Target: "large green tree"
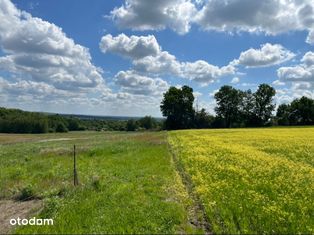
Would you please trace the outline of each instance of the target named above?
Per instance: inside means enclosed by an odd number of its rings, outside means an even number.
[[[241,124],[245,126],[253,126],[255,125],[255,121],[254,104],[255,106],[254,101],[255,100],[254,93],[253,94],[251,90],[246,90],[248,91],[240,91],[242,94],[242,98],[240,106],[241,118]]]
[[[268,124],[275,108],[275,104],[273,102],[273,97],[275,96],[276,92],[274,88],[267,84],[261,84],[253,95],[254,97],[254,103],[253,114],[254,112],[256,118],[254,123],[258,126],[262,126]]]
[[[167,117],[165,124],[166,129],[185,129],[193,127],[194,114],[195,112],[193,107],[194,97],[193,93],[193,89],[187,86],[183,86],[182,88],[170,87],[168,91],[164,95],[163,99],[160,106],[163,117]]]
[[[211,127],[213,122],[214,122],[214,117],[208,113],[206,111],[203,107],[200,111],[197,111],[195,112],[194,123],[195,128],[199,128],[200,129],[205,128],[209,128]]]
[[[217,106],[214,111],[217,113],[218,118],[222,118],[225,122],[225,126],[229,128],[230,127],[236,122],[239,121],[241,114],[241,106],[243,94],[242,92],[230,86],[225,85],[220,88],[218,92],[214,96],[216,100]]]
[[[278,106],[276,116],[278,124],[279,125],[290,125],[291,122],[293,122],[291,118],[292,118],[291,113],[291,108],[290,104],[282,104]]]
[[[304,96],[299,99],[296,99],[291,102],[290,108],[290,112],[289,116],[291,124],[296,125],[294,124],[301,125],[309,125],[314,124],[314,100]]]

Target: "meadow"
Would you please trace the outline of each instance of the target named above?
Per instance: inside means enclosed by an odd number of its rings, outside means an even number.
[[[37,214],[37,218],[54,218],[54,226],[23,226],[15,227],[11,232],[28,234],[33,233],[127,233],[157,233],[198,232],[197,228],[191,226],[188,219],[190,201],[179,176],[176,172],[167,147],[165,132],[130,133],[108,132],[75,132],[62,134],[16,135],[0,134],[0,164],[1,168],[0,181],[0,200],[23,200],[34,199],[43,201],[43,209]],[[76,144],[79,186],[73,187],[73,144]]]
[[[0,208],[2,203],[9,202],[14,205],[22,201],[41,201],[42,209],[31,213],[38,218],[54,218],[54,226],[22,226],[11,228],[10,232],[20,234],[38,233],[42,234],[61,233],[73,234],[92,233],[168,233],[200,233],[233,234],[314,233],[314,208],[313,204],[314,192],[314,128],[299,128],[218,129],[204,130],[188,130],[164,132],[80,132],[41,134],[0,134]],[[76,144],[79,186],[73,187],[73,147]],[[0,233],[8,232],[1,229],[3,222],[0,215]]]
[[[314,192],[314,128],[270,128],[268,129],[240,129],[175,131],[169,133],[169,141],[180,163],[189,176],[194,189],[200,198],[204,206],[207,218],[214,233],[235,234],[239,233],[246,234],[256,233],[261,234],[296,234],[314,234],[314,208],[313,204]]]

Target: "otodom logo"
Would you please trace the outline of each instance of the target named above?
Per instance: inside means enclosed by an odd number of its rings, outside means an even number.
[[[16,225],[21,226],[31,225],[36,226],[53,225],[53,219],[46,219],[36,218],[34,217],[30,219],[26,219],[24,218],[22,219],[18,217],[19,218],[14,218],[10,219],[10,223],[13,227],[14,226]]]

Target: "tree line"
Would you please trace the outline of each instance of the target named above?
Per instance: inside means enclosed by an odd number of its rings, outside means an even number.
[[[0,133],[44,133],[76,131],[90,130],[93,131],[126,131],[149,130],[157,130],[162,128],[162,122],[149,116],[141,118],[126,120],[110,120],[88,119],[88,120],[70,116],[68,115],[48,114],[35,112],[29,112],[16,109],[9,109],[0,107]]]
[[[68,115],[49,114],[34,112],[28,112],[17,109],[0,108],[0,132],[5,133],[38,133],[61,132],[87,130],[100,131],[126,131],[159,130],[163,129],[172,130],[176,129],[203,128],[220,128],[243,127],[259,127],[277,125],[289,126],[290,125],[314,125],[314,100],[303,96],[298,99],[294,99],[291,103],[279,105],[275,114],[276,105],[274,99],[276,92],[274,88],[267,84],[261,84],[255,92],[249,90],[243,91],[230,86],[222,86],[214,95],[217,105],[215,108],[215,116],[209,114],[205,109],[197,110],[193,105],[195,100],[192,87],[184,86],[180,88],[172,87],[164,94],[160,107],[162,114],[166,119],[162,120],[147,116],[140,118],[125,120],[111,120],[87,119],[79,118]]]
[[[84,130],[83,126],[81,126],[78,120],[71,118],[65,118],[59,115],[48,115],[40,113],[32,112],[28,112],[17,109],[9,109],[0,107],[0,132],[5,133],[36,133],[59,132],[66,132],[70,130]]]
[[[299,99],[297,99],[293,100],[290,104],[280,104],[277,110],[277,120],[279,125],[314,125],[314,100],[303,96]]]
[[[180,88],[172,87],[164,94],[160,107],[163,116],[166,117],[165,124],[165,129],[172,130],[178,129],[201,128],[220,128],[243,127],[259,127],[275,125],[314,125],[314,100],[306,97],[294,100],[289,104],[283,104],[279,105],[276,115],[274,114],[276,106],[274,99],[276,92],[274,88],[267,84],[260,84],[255,92],[249,90],[243,91],[227,85],[223,86],[214,95],[217,105],[215,109],[216,116],[210,115],[205,109],[195,110],[193,105],[195,100],[192,87],[184,86]]]

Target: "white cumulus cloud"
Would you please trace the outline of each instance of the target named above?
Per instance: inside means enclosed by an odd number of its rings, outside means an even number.
[[[178,62],[175,56],[166,51],[161,51],[161,52],[154,56],[149,56],[136,60],[133,61],[134,68],[139,71],[148,73],[152,74],[173,74],[171,75],[176,76],[180,75],[181,65],[179,61]]]
[[[224,76],[231,75],[235,73],[235,68],[231,65],[220,67],[214,65],[208,64],[206,61],[200,60],[193,62],[185,62],[181,63],[181,76],[200,83],[204,85],[215,82],[216,81],[220,78]]]
[[[15,74],[21,74],[26,78],[38,82],[45,82],[51,84],[58,89],[69,90],[77,90],[96,87],[102,83],[103,79],[100,70],[92,64],[90,54],[88,49],[76,43],[63,32],[62,29],[55,25],[39,18],[33,17],[31,15],[16,8],[12,2],[8,0],[0,0],[0,42],[1,48],[5,55],[0,58],[0,69]]]
[[[248,50],[241,53],[239,58],[237,61],[238,63],[247,67],[265,67],[280,64],[287,61],[292,59],[295,55],[295,54],[284,48],[283,45],[266,43],[266,44],[262,45],[260,49],[254,49],[252,48]]]
[[[123,34],[121,34],[113,38],[112,35],[105,35],[102,39],[100,46],[101,50],[105,53],[110,52],[132,59],[133,70],[143,74],[147,74],[151,76],[169,75],[173,77],[178,77],[198,82],[204,85],[206,85],[215,81],[224,76],[235,74],[236,70],[235,66],[231,63],[226,66],[219,67],[208,63],[203,60],[199,60],[192,62],[178,61],[175,56],[166,51],[163,51],[154,36],[149,35],[140,37],[134,36],[129,37]],[[140,53],[135,53],[133,49],[137,47],[136,45],[141,44],[140,48],[143,48],[143,42],[145,42],[145,48],[141,56],[134,56],[134,54],[138,55]],[[106,43],[106,49],[104,50],[103,41],[111,41]],[[154,43],[146,43],[148,41]]]
[[[107,53],[108,52],[118,54],[122,56],[134,59],[139,59],[148,56],[152,56],[156,55],[160,53],[161,49],[157,42],[156,38],[152,35],[144,36],[133,36],[129,37],[124,34],[121,34],[115,37],[110,34],[106,34],[108,35],[103,36],[100,43],[100,48],[103,53]]]
[[[197,10],[193,3],[189,0],[144,0],[146,1],[138,0],[126,0],[124,4],[120,7],[116,8],[112,10],[110,15],[117,25],[121,28],[131,28],[137,30],[160,30],[164,29],[168,27],[181,34],[187,33],[190,29],[191,19],[196,14]]]
[[[273,35],[295,31],[308,31],[309,33],[306,42],[314,44],[314,2],[311,0],[265,0],[261,1],[257,0],[209,0],[205,1],[201,0],[144,0],[125,0],[124,4],[111,11],[110,16],[117,25],[122,28],[129,28],[135,30],[161,30],[169,28],[181,34],[188,33],[192,24],[196,25],[205,30],[209,30],[229,32],[246,32],[257,33],[261,32]]]
[[[290,97],[294,98],[298,98],[304,95],[313,98],[314,96],[314,52],[310,51],[304,55],[299,64],[294,66],[286,67],[282,67],[277,70],[277,74],[280,82],[287,83],[291,83],[290,93]]]
[[[160,78],[153,78],[139,74],[134,71],[129,70],[127,71],[121,71],[116,74],[115,79],[115,83],[121,87],[122,92],[124,92],[134,94],[152,96],[161,96],[167,90],[169,86],[168,83]]]

